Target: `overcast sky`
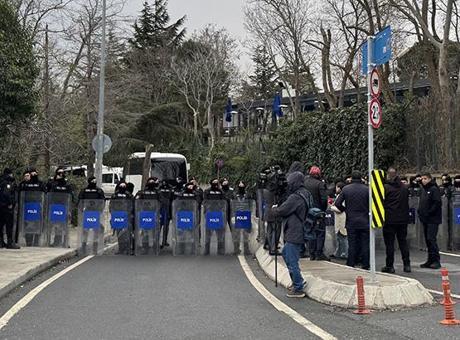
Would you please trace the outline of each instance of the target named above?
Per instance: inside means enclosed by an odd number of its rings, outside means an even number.
[[[168,0],[168,11],[172,21],[176,20],[186,14],[187,19],[185,25],[189,34],[199,30],[209,23],[216,24],[227,29],[234,38],[241,42],[246,39],[246,32],[244,28],[244,20],[243,7],[246,0]],[[145,0],[128,0],[125,9],[125,14],[134,18],[139,15],[140,11]],[[242,55],[238,64],[245,69],[249,68],[250,61],[250,57]],[[153,0],[147,1],[152,4]],[[242,52],[245,52],[242,47]]]

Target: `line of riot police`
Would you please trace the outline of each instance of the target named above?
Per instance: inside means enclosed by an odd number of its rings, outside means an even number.
[[[23,246],[38,246],[69,247],[69,225],[71,221],[71,203],[73,199],[73,190],[65,178],[65,174],[62,168],[57,169],[54,176],[45,184],[39,178],[37,170],[32,168],[25,171],[21,183],[17,186],[11,169],[6,168],[0,182],[0,246],[10,249],[19,249],[19,244]],[[4,242],[4,229],[7,237],[7,243]]]
[[[180,180],[174,188],[165,181],[160,182],[157,178],[151,177],[147,181],[144,189],[133,196],[125,182],[120,181],[109,203],[110,226],[118,241],[118,254],[153,254],[158,255],[163,247],[168,247],[169,231],[171,224],[172,255],[205,255],[216,254],[221,255],[233,253],[249,252],[249,234],[252,228],[252,201],[247,198],[244,183],[240,181],[236,194],[225,178],[221,183],[215,178],[210,183],[210,188],[203,191],[194,179],[184,185]],[[103,212],[103,199],[95,192],[91,197],[85,194],[80,196],[80,224],[82,228],[81,253],[101,253],[99,246],[102,242],[100,236],[103,232],[102,216]],[[94,187],[92,190],[101,190]]]

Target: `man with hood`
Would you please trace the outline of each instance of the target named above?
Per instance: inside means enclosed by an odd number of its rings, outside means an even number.
[[[312,202],[311,194],[306,190],[304,183],[304,176],[301,172],[295,171],[288,175],[287,179],[289,196],[286,201],[279,206],[274,205],[270,212],[275,217],[281,217],[284,234],[284,246],[282,252],[283,258],[288,268],[292,282],[292,286],[288,290],[287,297],[300,298],[305,297],[304,286],[304,282],[299,265],[299,261],[304,242],[304,225],[308,211],[313,206],[309,206],[309,202]]]
[[[382,272],[389,273],[395,273],[394,264],[394,243],[396,237],[400,249],[403,262],[403,268],[404,272],[411,272],[409,252],[409,248],[407,242],[407,231],[409,220],[409,190],[402,184],[395,168],[388,168],[387,181],[384,187],[385,193],[384,207],[385,209],[385,224],[383,228],[383,235],[386,251],[386,265],[382,268]]]
[[[299,161],[294,161],[291,165],[287,174],[288,175],[294,172],[302,172],[300,173],[304,174],[304,165]]]
[[[439,248],[437,244],[437,236],[439,224],[442,224],[442,204],[440,190],[430,173],[424,173],[421,177],[422,190],[420,192],[420,198],[418,212],[419,218],[423,225],[426,244],[428,251],[428,258],[426,262],[420,265],[421,268],[437,269],[441,268],[440,259]]]

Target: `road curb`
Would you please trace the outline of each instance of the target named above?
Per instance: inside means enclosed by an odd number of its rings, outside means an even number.
[[[345,308],[357,308],[356,286],[353,281],[357,275],[368,276],[370,272],[359,269],[354,269],[338,264],[320,261],[314,261],[312,262],[303,262],[303,265],[312,266],[312,272],[303,270],[302,274],[307,284],[304,290],[308,297],[314,300],[324,304]],[[365,281],[365,293],[366,307],[375,310],[396,310],[433,305],[434,299],[424,286],[418,281],[414,279],[393,275],[377,273],[378,278],[387,284],[372,284]],[[255,254],[260,266],[269,278],[274,281],[275,263],[274,257],[269,255],[263,247],[259,247]],[[319,270],[335,270],[331,266],[337,266],[337,271],[348,272],[348,277],[353,276],[351,283],[345,283],[319,277],[311,273]],[[290,275],[281,256],[278,259],[278,283],[285,287],[289,286],[291,283]]]
[[[15,279],[0,289],[0,299],[7,295],[13,290],[25,282],[31,279],[37,275],[45,271],[59,263],[61,261],[69,259],[73,257],[77,256],[77,249],[70,249],[69,251],[50,260],[40,264],[33,268],[28,271],[19,277]]]

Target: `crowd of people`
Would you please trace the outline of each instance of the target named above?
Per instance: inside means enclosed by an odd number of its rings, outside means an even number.
[[[347,260],[346,264],[352,267],[359,266],[366,270],[370,270],[369,255],[370,228],[369,223],[369,190],[367,178],[357,170],[342,179],[337,179],[332,190],[328,188],[319,167],[313,166],[307,169],[299,162],[294,162],[287,174],[287,186],[285,196],[281,195],[278,204],[271,205],[269,217],[265,219],[268,224],[280,217],[284,235],[284,245],[282,254],[288,268],[293,284],[289,289],[288,297],[304,297],[303,284],[298,262],[301,257],[308,257],[312,260],[330,261],[330,257],[323,253],[326,233],[326,211],[331,211],[335,214],[334,223],[337,247],[335,253],[329,256]],[[441,263],[437,239],[438,229],[442,221],[442,195],[449,197],[458,192],[460,196],[460,175],[455,176],[453,181],[447,173],[442,175],[440,188],[429,172],[409,178],[401,177],[395,168],[388,168],[384,185],[385,197],[384,203],[385,221],[383,228],[383,235],[386,251],[386,262],[381,271],[387,273],[395,273],[394,262],[395,240],[397,240],[401,253],[404,272],[411,272],[410,252],[407,241],[408,225],[410,221],[409,196],[419,196],[417,215],[422,224],[427,251],[427,261],[419,266],[423,268],[440,269]],[[273,256],[278,246],[278,240],[267,226],[267,248]],[[318,211],[324,214],[318,215]],[[275,240],[274,244],[269,241]]]

